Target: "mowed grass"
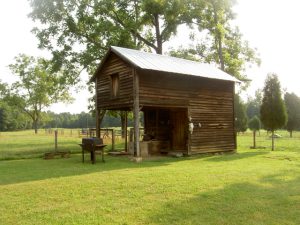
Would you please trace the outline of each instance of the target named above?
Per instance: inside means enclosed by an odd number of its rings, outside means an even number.
[[[41,129],[37,132],[39,133],[35,135],[33,130],[13,132],[4,132],[0,133],[0,160],[20,159],[35,158],[39,158],[43,156],[47,152],[52,152],[55,148],[55,144],[54,131],[50,134]],[[58,151],[68,151],[72,153],[77,153],[81,152],[81,147],[77,144],[81,143],[81,138],[85,136],[79,136],[78,129],[58,129]],[[105,143],[108,144],[107,149],[111,149],[111,139],[107,138],[109,139],[105,139]],[[120,145],[122,146],[118,138],[116,141],[116,148]]]
[[[294,139],[289,138],[288,133],[282,131],[283,138],[276,140],[277,150],[270,152],[270,139],[263,131],[258,139],[258,146],[264,146],[268,148],[254,150],[249,148],[252,144],[252,137],[250,132],[238,136],[238,154],[220,155],[207,155],[179,158],[158,158],[145,160],[141,163],[134,163],[125,157],[106,157],[106,164],[99,161],[93,165],[87,162],[82,165],[80,154],[73,154],[71,158],[65,159],[44,160],[40,158],[0,161],[0,224],[300,224],[300,133],[295,133]]]

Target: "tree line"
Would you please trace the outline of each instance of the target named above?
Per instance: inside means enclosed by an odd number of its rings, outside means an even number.
[[[253,132],[254,148],[256,147],[255,140],[256,131],[258,131],[262,128],[271,132],[272,142],[272,150],[274,150],[274,144],[275,130],[284,128],[289,132],[291,138],[294,130],[300,130],[300,97],[293,93],[286,92],[282,94],[279,80],[277,74],[268,74],[263,90],[257,90],[254,98],[248,98],[248,100],[245,104],[237,94],[235,97],[235,126],[236,132],[245,132],[249,127]]]
[[[96,121],[95,117],[92,113],[82,112],[77,114],[73,114],[68,112],[60,113],[56,113],[49,111],[41,113],[41,117],[37,125],[37,129],[46,128],[44,129],[55,128],[95,128]],[[29,116],[17,110],[1,100],[0,101],[0,131],[14,131],[30,129],[34,129],[35,127],[31,118],[27,117]],[[115,115],[111,113],[107,113],[102,120],[101,127],[121,127],[121,121],[120,117]],[[128,127],[133,125],[132,119],[129,115],[128,120]]]

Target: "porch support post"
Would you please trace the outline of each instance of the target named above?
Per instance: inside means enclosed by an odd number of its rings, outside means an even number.
[[[141,156],[140,151],[139,139],[140,135],[139,126],[139,77],[137,73],[135,68],[133,68],[133,108],[134,126],[134,153],[136,157],[140,157]]]
[[[97,79],[96,77],[95,84],[95,100],[96,116],[96,137],[100,138],[100,122],[99,118],[100,120],[99,116],[100,110],[98,109],[98,105],[97,90]]]
[[[125,111],[125,134],[124,132],[125,138],[125,152],[128,152],[127,135],[128,123],[128,113],[129,112]]]
[[[187,151],[188,155],[191,155],[191,138],[192,138],[191,134],[189,130],[187,130],[188,134],[188,138],[187,143],[188,147],[187,145]],[[190,109],[188,106],[187,113],[187,120],[189,124],[189,118],[191,115]]]

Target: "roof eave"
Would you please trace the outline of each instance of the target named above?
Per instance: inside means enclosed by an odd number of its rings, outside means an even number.
[[[125,56],[115,49],[114,46],[111,46],[108,50],[107,52],[101,61],[95,72],[89,81],[89,83],[91,82],[95,82],[97,74],[100,72],[107,59],[111,53],[112,52],[116,54],[118,56],[123,60],[128,63],[137,68],[139,68],[139,66],[134,62],[125,57]]]
[[[111,47],[110,47],[104,56],[96,70],[92,77],[90,79],[88,83],[95,82],[96,78],[96,77],[98,73],[102,68],[111,52]]]

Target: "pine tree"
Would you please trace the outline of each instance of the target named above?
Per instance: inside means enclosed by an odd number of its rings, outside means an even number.
[[[261,115],[261,120],[264,126],[264,128],[272,132],[272,152],[274,149],[274,131],[281,128],[286,125],[287,119],[287,114],[284,102],[282,98],[280,83],[276,74],[268,74],[263,91],[263,98],[261,107],[260,111]]]
[[[287,131],[290,132],[290,137],[292,138],[293,129],[294,130],[299,129],[300,127],[300,99],[296,94],[292,93],[286,93],[284,97],[284,99],[287,111],[288,116],[288,120],[286,126]]]

